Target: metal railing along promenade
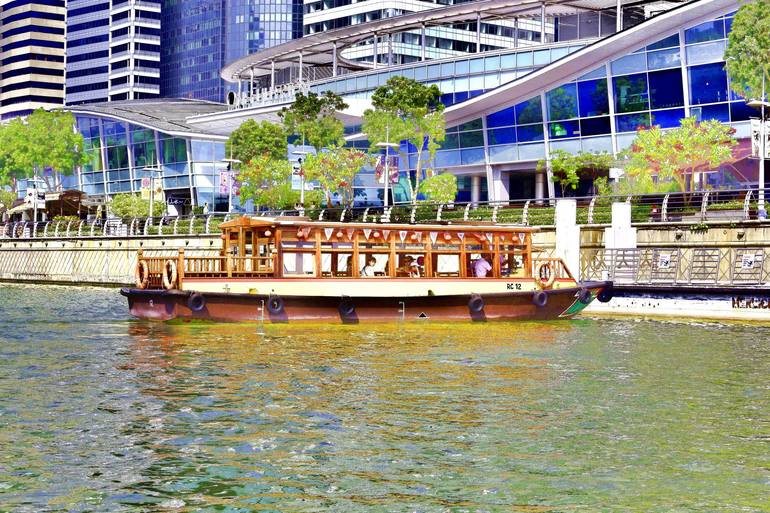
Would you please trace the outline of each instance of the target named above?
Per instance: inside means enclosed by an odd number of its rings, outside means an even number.
[[[770,282],[770,247],[689,247],[683,248],[661,247],[647,247],[630,249],[581,249],[580,275],[582,280],[609,280],[618,285],[653,286],[688,286],[705,288],[727,286],[756,286]]]
[[[549,227],[555,225],[555,200],[544,199],[512,200],[511,201],[440,204],[421,202],[414,204],[399,204],[389,207],[355,207],[309,208],[301,210],[267,210],[259,213],[268,216],[307,216],[312,219],[326,221],[373,223],[440,223],[479,222]],[[577,223],[583,225],[602,225],[611,223],[611,205],[615,202],[631,203],[632,223],[697,224],[712,222],[741,222],[763,219],[757,207],[757,190],[717,190],[682,193],[618,196],[592,196],[571,198],[577,201]],[[194,215],[193,216],[92,220],[56,220],[36,223],[20,221],[0,224],[0,238],[37,238],[112,237],[187,235],[208,235],[218,233],[218,224],[240,214]]]

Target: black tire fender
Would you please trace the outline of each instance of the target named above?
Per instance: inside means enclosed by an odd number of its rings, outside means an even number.
[[[278,295],[270,295],[267,301],[267,307],[268,311],[272,314],[278,314],[283,312],[284,308],[284,301],[282,297]]]
[[[578,301],[583,304],[585,305],[589,304],[592,300],[592,295],[590,291],[586,288],[580,288],[578,292]]]
[[[193,292],[188,298],[187,302],[187,306],[194,312],[199,312],[203,310],[206,305],[206,301],[205,297],[201,294],[197,292]]]
[[[540,308],[545,307],[548,301],[548,296],[546,292],[542,291],[537,291],[533,294],[532,301],[534,305]]]
[[[613,299],[614,295],[613,290],[611,285],[606,286],[597,296],[598,301],[602,303],[607,303]]]
[[[474,313],[480,313],[484,308],[485,304],[483,299],[481,295],[477,294],[472,294],[469,300],[468,305],[470,311]]]
[[[355,314],[355,304],[348,298],[344,298],[339,305],[338,309],[340,314],[344,317],[349,317]]]

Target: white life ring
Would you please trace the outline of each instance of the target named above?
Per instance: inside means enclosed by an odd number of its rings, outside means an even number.
[[[149,272],[147,264],[144,260],[139,260],[135,268],[135,281],[137,288],[142,289],[146,289],[149,283]]]
[[[542,290],[550,289],[553,285],[556,277],[552,266],[550,262],[544,261],[546,262],[539,262],[535,270],[535,280],[538,286]]]
[[[177,279],[177,267],[174,261],[169,259],[165,261],[162,277],[163,286],[168,290],[172,289],[176,285]]]

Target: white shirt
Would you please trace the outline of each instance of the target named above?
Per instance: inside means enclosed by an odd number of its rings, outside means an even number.
[[[363,269],[361,271],[361,277],[373,277],[375,276],[375,272],[373,266],[367,265],[365,265]]]

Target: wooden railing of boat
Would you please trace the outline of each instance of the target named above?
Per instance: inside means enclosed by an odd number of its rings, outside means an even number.
[[[144,284],[145,288],[154,289],[167,288],[163,281],[164,273],[168,278],[171,273],[169,264],[173,263],[176,279],[171,281],[180,289],[185,278],[260,278],[271,277],[275,275],[275,255],[267,257],[251,256],[240,257],[231,255],[223,256],[188,257],[184,255],[184,249],[179,249],[177,256],[144,256],[140,249],[138,253],[138,266],[146,265],[147,279]],[[138,284],[143,281],[138,277],[137,278]]]

